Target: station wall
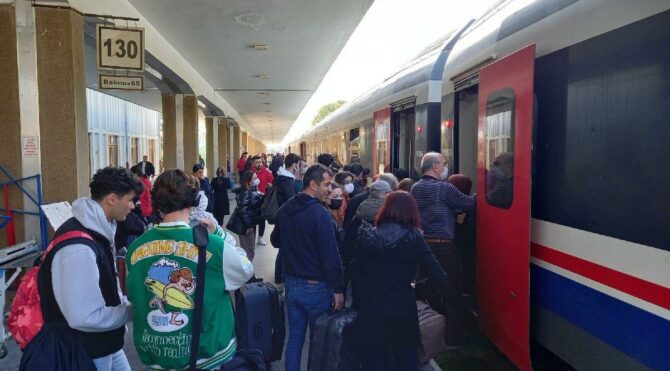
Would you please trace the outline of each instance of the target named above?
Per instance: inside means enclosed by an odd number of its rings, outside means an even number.
[[[131,166],[142,160],[142,156],[146,154],[151,162],[158,168],[160,162],[161,144],[160,138],[162,117],[161,113],[115,97],[87,88],[87,116],[90,151],[90,162],[91,174],[107,165],[126,166],[127,161]]]

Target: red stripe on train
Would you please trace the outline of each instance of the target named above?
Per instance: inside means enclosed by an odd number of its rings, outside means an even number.
[[[531,243],[531,255],[546,262],[578,274],[587,278],[631,295],[664,308],[670,310],[670,288],[626,274],[621,272],[562,252],[536,243]]]

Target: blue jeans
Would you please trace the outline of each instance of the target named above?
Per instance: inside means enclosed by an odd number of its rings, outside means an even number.
[[[300,371],[302,351],[308,322],[312,333],[316,318],[329,310],[333,302],[333,290],[329,288],[325,282],[313,283],[308,283],[308,280],[285,275],[285,291],[288,316],[289,332],[289,336],[286,347],[285,362],[285,371]]]
[[[130,371],[131,369],[129,363],[123,350],[120,350],[112,354],[104,357],[93,359],[95,365],[98,371]]]

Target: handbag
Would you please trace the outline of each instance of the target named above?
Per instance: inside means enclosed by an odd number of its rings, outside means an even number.
[[[245,224],[239,211],[239,208],[236,208],[230,218],[225,228],[236,234],[241,235],[245,234],[246,231]]]

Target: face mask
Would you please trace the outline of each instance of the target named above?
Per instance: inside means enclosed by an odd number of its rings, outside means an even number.
[[[295,180],[294,184],[295,186],[296,193],[298,193],[302,191],[303,185],[303,181],[301,180]]]
[[[254,187],[258,187],[259,183],[260,185],[260,180],[257,178],[252,180],[251,185]]]
[[[344,189],[346,193],[352,193],[354,190],[354,185],[351,183],[344,185]]]
[[[440,176],[442,180],[446,180],[448,177],[448,168],[445,164],[445,166]]]
[[[309,167],[301,167],[300,170],[300,174],[303,175],[305,174],[308,168]]]
[[[342,204],[342,199],[331,199],[330,202],[330,206],[329,204],[330,209],[335,210],[341,209],[340,208]]]

